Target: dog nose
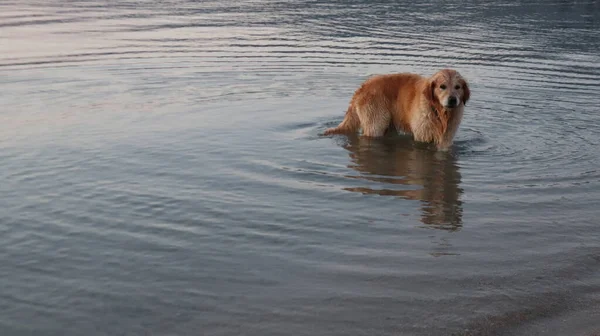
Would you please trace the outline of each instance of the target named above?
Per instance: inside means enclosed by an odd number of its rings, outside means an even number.
[[[457,101],[458,102],[456,97],[452,96],[450,98],[449,96],[448,102],[448,106],[451,107],[455,107],[457,105]]]

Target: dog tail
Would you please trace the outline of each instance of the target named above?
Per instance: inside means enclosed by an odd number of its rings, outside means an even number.
[[[324,133],[324,135],[341,134],[355,132],[357,131],[360,125],[360,122],[357,115],[353,108],[351,104],[347,110],[344,118],[342,122],[336,127],[327,129]]]

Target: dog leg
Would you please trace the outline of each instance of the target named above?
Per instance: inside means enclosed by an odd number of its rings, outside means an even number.
[[[445,151],[449,149],[452,146],[454,138],[459,127],[460,123],[462,119],[463,113],[462,109],[458,109],[449,120],[448,127],[446,133],[442,135],[441,140],[437,145],[438,150]]]
[[[363,135],[369,137],[379,137],[383,136],[386,132],[390,125],[391,119],[391,114],[386,110],[374,105],[368,105],[356,110],[359,117],[363,132]]]

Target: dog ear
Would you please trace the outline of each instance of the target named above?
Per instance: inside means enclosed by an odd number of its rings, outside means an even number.
[[[466,105],[467,102],[470,98],[470,91],[468,83],[463,79],[463,95],[462,100],[464,105]]]
[[[434,92],[435,88],[435,83],[434,81],[430,81],[425,85],[423,93],[429,103],[431,107],[435,107],[436,104]]]

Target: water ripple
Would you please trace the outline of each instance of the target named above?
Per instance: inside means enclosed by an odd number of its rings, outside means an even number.
[[[544,326],[559,323],[571,333],[582,325],[597,325],[592,307],[599,305],[592,289],[597,288],[597,209],[600,181],[598,91],[600,80],[599,4],[594,1],[549,1],[467,3],[463,1],[394,3],[383,1],[136,1],[26,1],[0,2],[0,86],[2,90],[0,120],[0,198],[4,210],[0,226],[0,314],[0,328],[7,334],[186,334],[195,329],[211,334],[443,334],[476,331],[533,334]],[[452,151],[440,153],[401,134],[373,140],[355,136],[322,137],[323,130],[340,122],[353,91],[372,74],[407,71],[428,75],[443,67],[457,68],[469,81],[473,93]]]

